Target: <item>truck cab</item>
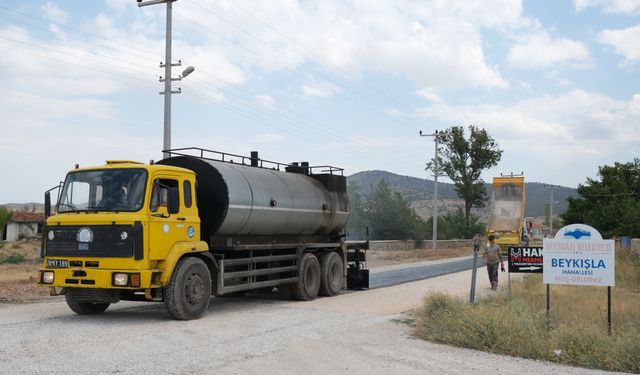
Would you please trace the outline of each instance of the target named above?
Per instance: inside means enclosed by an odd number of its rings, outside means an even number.
[[[52,294],[64,294],[71,309],[78,313],[100,313],[117,300],[158,300],[162,298],[161,288],[167,285],[177,260],[186,253],[207,251],[209,246],[200,239],[200,222],[196,201],[194,172],[187,169],[165,165],[145,164],[129,161],[107,161],[106,165],[94,168],[76,168],[68,173],[59,192],[56,213],[48,217],[43,232],[42,248],[43,264],[39,272],[39,284],[51,287]]]

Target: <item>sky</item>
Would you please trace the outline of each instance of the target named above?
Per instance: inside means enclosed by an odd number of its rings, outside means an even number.
[[[489,183],[494,175],[523,172],[527,181],[574,187],[596,177],[599,166],[630,162],[640,154],[640,0],[251,0],[181,0],[173,2],[173,48],[174,78],[190,65],[195,72],[173,83],[172,108],[172,148],[194,147],[245,155],[256,149],[264,159],[283,162],[309,161],[311,165],[332,165],[344,168],[346,175],[378,169],[415,177],[432,178],[424,164],[435,155],[433,138],[418,136],[457,126],[474,125],[487,130],[504,152],[498,164],[481,175]],[[0,162],[0,203],[42,201],[44,191],[56,185],[76,163],[82,166],[101,165],[107,160],[158,160],[162,158],[164,111],[163,84],[158,81],[164,75],[166,4],[138,7],[135,0],[1,0],[0,5]]]

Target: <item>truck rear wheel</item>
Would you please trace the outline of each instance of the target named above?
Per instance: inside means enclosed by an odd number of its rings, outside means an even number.
[[[78,314],[83,315],[91,315],[100,314],[104,312],[110,305],[110,303],[104,303],[82,302],[78,301],[78,300],[74,294],[74,289],[67,289],[65,295],[65,299],[67,304],[71,310]]]
[[[307,301],[315,299],[317,296],[320,288],[321,274],[320,264],[316,256],[311,253],[305,253],[300,260],[299,271],[298,273],[299,279],[297,283],[292,284],[292,293],[295,299]]]
[[[211,276],[206,265],[201,259],[194,257],[190,257],[180,260],[172,275],[169,283],[165,288],[165,305],[169,313],[174,319],[181,320],[187,320],[199,318],[208,308],[211,295]]]
[[[320,295],[327,296],[333,296],[337,294],[342,290],[344,281],[343,272],[343,263],[341,257],[335,252],[331,252],[323,255],[321,258],[321,272]]]

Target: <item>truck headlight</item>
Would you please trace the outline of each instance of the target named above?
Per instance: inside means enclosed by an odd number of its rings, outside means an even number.
[[[52,284],[54,281],[54,272],[52,271],[43,271],[42,276],[42,283],[45,284]]]
[[[113,276],[113,285],[116,286],[127,286],[128,284],[128,274],[126,273],[114,273]]]

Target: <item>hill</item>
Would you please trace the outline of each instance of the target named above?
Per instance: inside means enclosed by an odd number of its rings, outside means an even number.
[[[356,182],[360,187],[362,193],[367,194],[383,179],[387,182],[392,190],[397,191],[409,202],[419,215],[426,218],[431,216],[434,182],[433,180],[399,175],[385,171],[374,170],[359,172],[348,177],[349,183]],[[539,217],[544,215],[544,206],[549,203],[550,191],[547,184],[536,182],[526,182],[525,187],[526,197],[525,216],[532,217]],[[459,199],[453,184],[438,182],[438,190],[439,206],[441,211],[448,211],[453,210],[457,207],[463,207],[463,201]],[[576,190],[572,188],[555,186],[553,190],[554,198],[558,203],[554,205],[554,216],[566,212],[568,205],[567,200],[568,196],[577,196]],[[488,198],[485,209],[475,209],[473,212],[483,218],[488,214],[488,206],[490,205],[491,183],[485,183]]]
[[[0,204],[0,206],[3,206],[10,210],[15,211],[27,211],[44,212],[44,205],[43,203],[35,202],[30,202],[26,203],[12,203]]]

